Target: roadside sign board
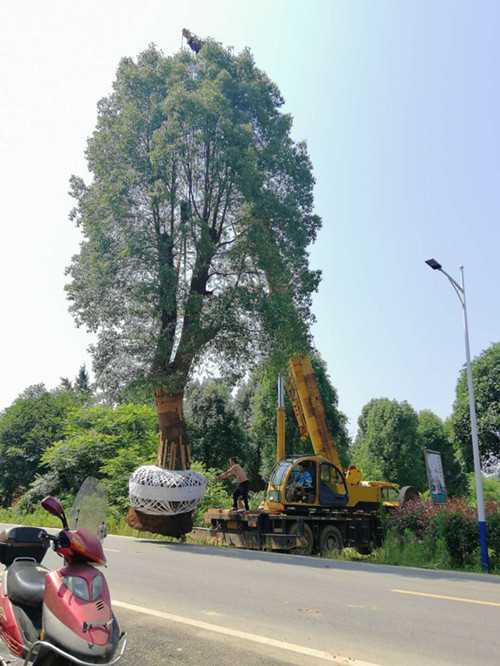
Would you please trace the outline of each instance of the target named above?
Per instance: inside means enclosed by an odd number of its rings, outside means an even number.
[[[442,463],[441,452],[425,449],[424,452],[426,467],[429,488],[433,503],[444,503],[447,498],[447,494]]]

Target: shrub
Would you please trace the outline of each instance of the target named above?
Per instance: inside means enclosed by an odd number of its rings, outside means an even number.
[[[479,562],[479,540],[476,509],[463,498],[452,498],[443,505],[434,505],[429,501],[416,500],[393,512],[386,518],[386,529],[387,537],[381,557],[387,563],[412,565],[416,563],[416,559],[421,558],[420,566],[432,565],[442,567],[470,567]],[[490,500],[486,505],[486,510],[491,569],[500,569],[500,502]],[[419,550],[415,545],[415,539],[423,547]]]
[[[417,537],[422,538],[429,525],[431,518],[439,511],[439,507],[428,501],[426,502],[419,500],[414,500],[406,503],[403,507],[392,512],[387,521],[387,527],[390,531],[392,529],[401,536],[408,530],[415,534]]]
[[[500,570],[500,510],[497,509],[497,511],[488,515],[487,522],[488,538],[488,542],[490,557],[490,564],[492,569]]]
[[[478,542],[478,531],[476,522],[469,514],[454,511],[444,508],[435,515],[429,525],[429,531],[433,531],[437,538],[441,538],[444,540],[452,565],[462,567],[467,564],[472,564],[474,553],[477,548]]]

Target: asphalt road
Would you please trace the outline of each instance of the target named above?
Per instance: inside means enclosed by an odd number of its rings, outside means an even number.
[[[240,664],[244,666],[285,664],[316,665],[331,662],[355,666],[498,665],[500,658],[500,578],[325,560],[315,558],[149,541],[110,536],[104,541],[109,567],[105,570],[122,628],[129,633],[129,645],[122,665],[203,664],[207,666]],[[45,563],[53,567],[59,558],[50,552]]]

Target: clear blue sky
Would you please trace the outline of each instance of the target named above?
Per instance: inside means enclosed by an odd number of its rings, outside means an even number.
[[[466,269],[473,355],[500,338],[499,255],[500,243],[500,85],[500,6],[497,2],[292,0],[116,1],[72,3],[48,0],[0,5],[0,181],[1,185],[0,266],[3,324],[0,334],[0,409],[8,405],[25,386],[42,381],[53,387],[62,375],[73,376],[88,357],[85,350],[91,338],[75,329],[63,295],[64,269],[79,243],[78,233],[66,218],[71,205],[67,192],[70,173],[86,174],[83,147],[95,124],[97,100],[109,92],[120,56],[134,56],[153,41],[168,54],[180,48],[182,26],[240,49],[249,45],[259,65],[278,83],[294,118],[294,138],[307,141],[317,177],[316,205],[325,225],[311,256],[313,266],[323,270],[323,281],[315,301],[315,336],[353,430],[363,404],[373,397],[405,398],[418,409],[429,408],[444,417],[450,413],[457,375],[464,358],[460,303],[443,277],[427,268],[423,260],[435,255],[454,275],[462,262]]]

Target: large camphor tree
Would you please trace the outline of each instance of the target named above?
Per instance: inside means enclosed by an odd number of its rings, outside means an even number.
[[[208,39],[197,54],[184,50],[168,58],[152,45],[135,60],[124,58],[119,65],[112,93],[99,102],[97,125],[86,150],[91,182],[73,176],[70,190],[77,203],[71,216],[84,234],[80,249],[67,270],[70,280],[66,288],[75,320],[97,335],[92,351],[97,385],[110,400],[117,400],[125,387],[149,386],[158,411],[160,439],[158,465],[171,469],[187,469],[191,461],[183,425],[182,404],[186,383],[194,368],[206,357],[237,371],[257,358],[261,349],[276,349],[284,357],[307,346],[312,292],[318,287],[319,273],[309,270],[307,249],[319,230],[320,220],[313,212],[313,176],[305,145],[291,140],[291,117],[282,111],[283,100],[276,86],[256,66],[248,49],[238,55]],[[178,536],[192,528],[190,515],[162,517],[161,527],[143,514],[128,514],[133,525]]]

